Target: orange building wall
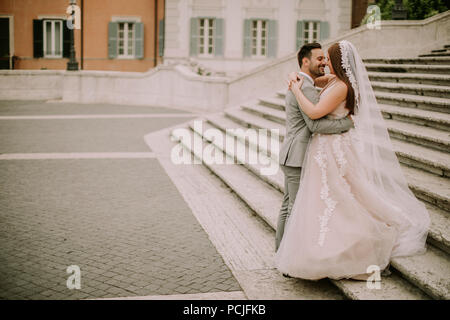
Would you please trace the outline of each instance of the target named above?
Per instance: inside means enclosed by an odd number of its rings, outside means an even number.
[[[144,72],[155,66],[154,57],[154,44],[155,26],[154,15],[155,1],[158,1],[158,21],[164,18],[164,0],[84,0],[83,39],[84,37],[83,54],[84,58],[83,65],[84,70],[138,71]],[[14,18],[14,54],[19,57],[15,64],[15,69],[66,69],[68,58],[59,59],[33,58],[33,19],[38,19],[38,15],[64,15],[69,4],[69,0],[0,0],[0,14],[12,14]],[[139,16],[144,24],[144,58],[130,60],[108,59],[108,24],[113,16]],[[76,57],[81,69],[81,30],[74,29]],[[81,7],[81,0],[76,2]]]

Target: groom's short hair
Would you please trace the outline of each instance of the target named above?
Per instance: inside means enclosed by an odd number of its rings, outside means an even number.
[[[308,43],[302,46],[297,55],[299,66],[302,67],[302,61],[304,57],[307,57],[309,60],[311,57],[311,51],[314,49],[320,49],[322,48],[320,44],[316,42],[312,43]]]

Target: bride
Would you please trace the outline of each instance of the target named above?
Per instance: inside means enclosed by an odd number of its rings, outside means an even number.
[[[275,257],[275,263],[278,270],[293,277],[314,280],[328,277],[334,279],[350,278],[362,280],[366,279],[370,272],[368,268],[374,265],[383,270],[387,268],[391,258],[424,253],[430,218],[425,206],[417,200],[408,187],[395,154],[364,65],[353,44],[347,41],[341,41],[332,45],[328,51],[328,66],[332,75],[327,85],[322,89],[319,102],[315,105],[306,98],[300,89],[304,79],[290,81],[289,88],[295,95],[301,109],[313,120],[323,117],[340,118],[352,114],[356,128],[341,134],[316,134],[311,138],[304,162],[300,185],[284,235]]]

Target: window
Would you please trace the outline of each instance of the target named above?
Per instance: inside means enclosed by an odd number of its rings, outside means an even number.
[[[254,57],[265,57],[267,53],[267,20],[252,20],[251,25],[251,55]]]
[[[308,20],[298,20],[297,25],[296,44],[297,50],[306,43],[316,42],[325,40],[329,38],[329,32],[330,30],[328,21]]]
[[[207,18],[203,19],[199,19],[199,41],[198,46],[199,44],[198,50],[199,56],[214,56],[214,37],[215,23],[215,19]]]
[[[273,58],[277,57],[278,45],[277,47],[278,41],[277,37],[278,33],[278,21],[274,20],[269,20],[261,18],[256,18],[252,19],[244,19],[243,54],[243,58]]]
[[[190,22],[190,31],[189,54],[191,56],[202,57],[222,57],[224,52],[224,19],[212,17],[191,17]]]
[[[59,20],[43,20],[43,38],[44,58],[63,58],[63,21]]]
[[[134,58],[135,54],[135,43],[134,39],[135,31],[135,23],[129,22],[119,22],[118,25],[118,58]]]
[[[308,43],[316,42],[319,41],[320,29],[320,22],[316,21],[304,21],[303,36],[303,44]]]
[[[133,19],[113,18],[113,21],[108,23],[108,59],[144,59],[144,26],[139,19],[131,20]]]

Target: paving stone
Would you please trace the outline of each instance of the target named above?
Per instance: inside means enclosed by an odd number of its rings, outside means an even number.
[[[174,290],[181,287],[193,293],[199,290],[189,286],[185,280],[197,285],[210,271],[226,275],[239,291],[240,287],[173,184],[155,159],[76,159],[54,160],[0,160],[0,174],[3,180],[0,189],[0,240],[2,244],[0,274],[18,281],[27,299],[77,299],[87,295],[92,298],[116,295],[148,294],[143,287],[153,285],[155,295],[180,293]],[[97,152],[150,151],[142,138],[144,134],[189,119],[181,118],[50,120],[0,120],[0,152]],[[65,284],[69,276],[65,269],[72,264],[79,265],[81,272],[81,290],[69,290]],[[0,115],[14,115],[13,107],[0,102]],[[18,295],[10,290],[0,293],[3,300]],[[51,114],[50,109],[35,108],[36,114]],[[25,115],[30,106],[24,104],[16,113]],[[80,106],[70,106],[70,112],[78,113]],[[99,110],[108,111],[102,106],[94,106]],[[121,113],[120,107],[110,113]],[[0,286],[9,283],[0,279]]]

